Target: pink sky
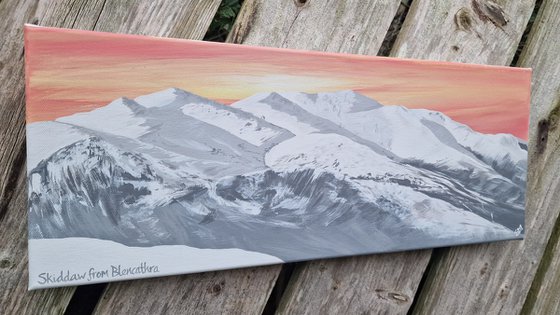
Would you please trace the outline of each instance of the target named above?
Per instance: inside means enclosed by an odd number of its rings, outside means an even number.
[[[530,89],[530,69],[471,65],[338,54],[298,51],[194,41],[36,27],[26,27],[27,122],[50,120],[77,112],[88,111],[123,96],[131,98],[171,87],[177,87],[208,98],[227,103],[261,92],[301,91],[310,93],[352,89],[387,105],[403,105],[410,108],[423,108],[441,111],[456,120],[484,133],[510,133],[522,139],[527,139]]]

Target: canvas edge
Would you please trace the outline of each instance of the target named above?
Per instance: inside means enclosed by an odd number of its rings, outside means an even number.
[[[25,124],[25,132],[26,144],[25,148],[26,152],[26,171],[29,167],[29,158],[27,146],[29,142],[27,129],[28,123],[28,114],[27,97],[30,91],[30,68],[28,60],[29,60],[30,49],[29,40],[29,34],[32,28],[37,27],[37,26],[33,24],[25,23],[23,27],[24,53],[24,65],[25,87],[25,115],[26,119]],[[31,261],[32,254],[29,245],[27,250],[28,254],[27,260],[28,266],[27,265],[28,279],[28,286],[27,290],[30,291],[34,289],[33,283],[32,283],[30,275]],[[29,210],[29,206],[26,202],[26,209],[25,207],[27,213],[26,217],[27,223],[27,245],[30,238],[30,233]],[[27,171],[26,174],[26,179],[25,181],[26,195],[29,188],[28,189]]]

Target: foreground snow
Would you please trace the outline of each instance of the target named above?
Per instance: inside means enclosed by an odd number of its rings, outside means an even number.
[[[284,262],[275,256],[237,249],[201,249],[180,245],[172,245],[148,247],[130,247],[111,241],[86,238],[66,238],[62,239],[29,239],[30,258],[29,265],[29,289],[34,289],[126,280],[132,279],[164,276],[261,265],[277,264]]]

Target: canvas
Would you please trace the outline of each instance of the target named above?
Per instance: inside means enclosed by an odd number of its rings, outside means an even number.
[[[302,51],[26,26],[25,35],[29,241],[29,289],[33,289],[207,271],[323,258],[388,252],[523,238],[530,83],[530,69],[524,69]]]

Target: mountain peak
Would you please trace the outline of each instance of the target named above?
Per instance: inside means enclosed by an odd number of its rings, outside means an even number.
[[[350,89],[344,90],[314,93],[302,92],[278,92],[274,91],[270,92],[260,92],[252,95],[237,102],[245,101],[258,102],[263,101],[266,99],[274,99],[278,100],[280,98],[288,100],[299,105],[303,103],[311,103],[316,104],[317,102],[330,104],[340,110],[351,112],[355,112],[374,109],[382,107],[383,105],[376,101],[360,93]]]
[[[169,88],[163,91],[169,91],[175,93],[188,93],[187,91],[176,87],[173,87]]]
[[[382,107],[382,105],[376,101],[353,90],[341,90],[341,91],[310,93],[293,92],[291,93],[279,93],[284,97],[297,104],[305,108],[310,107],[315,107],[319,106],[326,110],[339,113],[344,112],[348,113],[366,111]]]
[[[342,96],[350,96],[363,95],[350,89],[345,89],[347,90],[343,90],[333,91],[323,92],[315,93],[315,95],[332,96],[337,96],[335,95]]]
[[[57,118],[56,121],[87,129],[105,132],[120,136],[125,136],[135,138],[140,136],[147,132],[148,127],[144,126],[145,119],[140,116],[147,109],[135,101],[125,97],[121,97],[114,100],[105,106],[97,108],[89,112],[83,112],[77,113],[67,116]]]
[[[134,101],[124,96],[123,96],[116,99],[115,99],[108,104],[107,105],[107,106],[116,105],[126,104],[127,103],[132,102]]]
[[[147,108],[162,107],[170,105],[179,104],[183,104],[191,102],[210,101],[203,97],[176,87],[172,87],[167,89],[166,89],[149,94],[140,96],[134,99],[136,102],[143,106]]]
[[[160,93],[172,93],[179,96],[191,96],[202,97],[198,95],[187,91],[183,89],[175,87],[173,87],[160,91]]]
[[[118,107],[120,107],[124,106],[131,110],[135,114],[143,112],[145,109],[144,107],[133,100],[123,96],[114,100],[104,107],[105,108],[110,110],[111,109],[117,109],[118,111]]]

